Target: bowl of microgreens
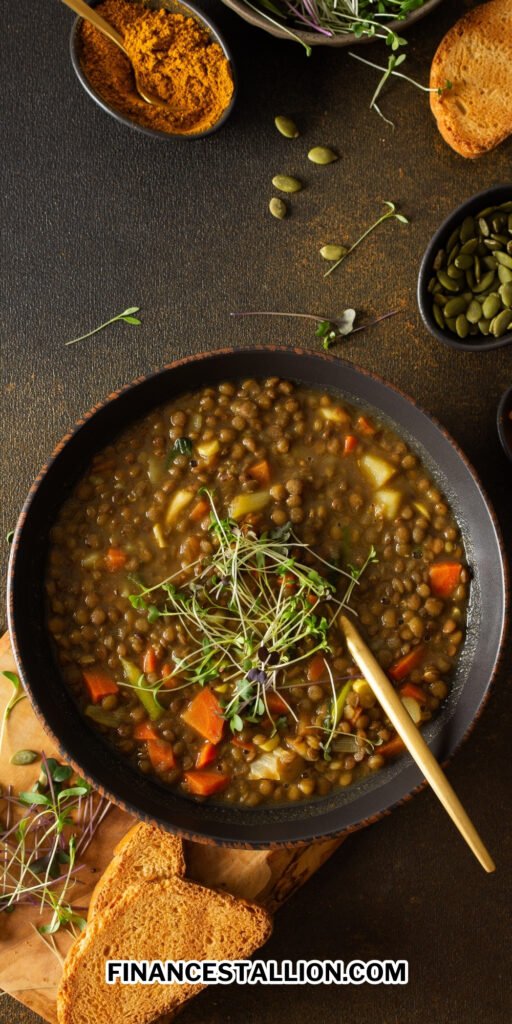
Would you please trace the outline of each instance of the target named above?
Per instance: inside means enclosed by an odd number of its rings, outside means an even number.
[[[355,0],[223,0],[224,3],[248,22],[279,38],[297,42],[309,53],[312,46],[348,46],[379,39],[383,40],[393,53],[406,43],[400,34],[402,30],[437,7],[441,0]]]
[[[12,542],[8,584],[9,629],[19,674],[38,714],[65,762],[98,793],[139,817],[198,841],[257,848],[310,842],[320,837],[337,835],[368,824],[411,795],[422,784],[422,776],[410,757],[400,750],[389,762],[350,785],[303,800],[246,805],[201,798],[194,799],[151,774],[143,772],[108,741],[106,731],[112,712],[102,704],[103,731],[91,727],[71,688],[65,684],[48,623],[47,571],[60,510],[91,463],[105,447],[169,401],[232,381],[268,381],[272,378],[334,396],[337,402],[359,406],[402,438],[451,505],[459,525],[472,578],[467,632],[449,692],[434,716],[422,721],[422,733],[435,755],[442,763],[455,752],[481,711],[496,669],[505,633],[507,580],[503,549],[493,511],[470,465],[448,434],[412,400],[376,376],[328,354],[269,347],[216,351],[178,361],[119,390],[86,414],[58,446],[31,489],[20,516]],[[222,534],[230,564],[244,542],[251,586],[262,574],[260,545],[265,541],[264,568],[284,557],[292,618],[278,626],[276,643],[293,628],[302,636],[301,624],[306,614],[309,628],[324,635],[330,623],[325,619],[310,621],[316,592],[329,596],[334,585],[324,574],[327,563],[317,562],[306,538],[297,555],[282,552],[287,543],[282,524],[272,540],[240,529],[231,519],[217,522],[213,511],[210,529]],[[346,563],[343,604],[349,600],[367,564],[381,557],[371,546],[366,563],[358,568]],[[133,680],[127,679],[143,707],[156,712],[156,691],[150,691],[136,667]],[[149,590],[135,577],[130,602],[139,615],[145,611]],[[273,674],[253,667],[247,671],[247,684],[265,687]],[[167,606],[177,595],[170,584],[165,607],[150,606],[151,622],[175,610]],[[334,735],[345,685],[332,703],[327,730]],[[223,636],[215,634],[213,643],[195,653],[202,659],[216,657]],[[294,609],[299,596],[290,583],[291,573],[304,590],[298,628]],[[283,611],[281,572],[279,586],[265,590],[271,601],[279,600],[276,616]],[[249,591],[249,616],[257,607],[257,622],[263,619],[264,605],[251,603]],[[236,740],[241,703],[229,720]],[[226,586],[225,572],[220,579],[208,577],[211,587]],[[198,709],[190,706],[183,719],[190,724]],[[226,579],[236,579],[239,604],[241,600],[240,571]],[[216,498],[212,491],[201,500],[213,508]],[[277,739],[273,734],[265,758],[271,758]],[[269,654],[257,647],[257,664]],[[237,651],[243,630],[232,639]],[[218,468],[217,487],[221,487],[222,465]],[[201,604],[201,624],[209,609]],[[241,496],[244,501],[254,501],[252,492]],[[144,737],[154,735],[146,722]],[[196,590],[190,598],[197,612]],[[173,460],[184,453],[171,449]],[[361,415],[362,430],[370,426]],[[220,629],[217,613],[213,625]]]

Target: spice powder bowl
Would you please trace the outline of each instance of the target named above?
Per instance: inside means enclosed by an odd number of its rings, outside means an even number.
[[[156,10],[163,9],[172,14],[180,14],[191,17],[205,29],[213,42],[219,45],[228,62],[233,83],[233,91],[229,103],[215,123],[207,129],[192,133],[180,133],[163,131],[146,126],[122,113],[106,101],[92,84],[84,70],[81,60],[81,31],[83,18],[76,18],[71,29],[70,40],[70,56],[73,69],[80,83],[90,98],[104,111],[113,117],[117,122],[149,137],[166,141],[194,141],[205,138],[217,131],[225,124],[233,109],[237,96],[237,78],[232,53],[216,25],[201,11],[192,4],[184,3],[179,0],[148,0],[143,4],[138,0],[129,1]],[[90,7],[96,7],[102,0],[88,0]]]
[[[426,723],[423,734],[437,759],[443,764],[468,734],[485,702],[506,634],[508,579],[502,539],[490,504],[466,458],[446,432],[414,402],[375,375],[330,355],[269,346],[251,349],[217,350],[180,360],[121,389],[86,414],[59,445],[31,489],[15,531],[11,549],[8,586],[8,624],[19,673],[36,711],[63,758],[104,795],[134,815],[200,842],[256,848],[299,844],[357,829],[376,820],[416,791],[423,783],[421,773],[407,753],[361,782],[312,801],[253,807],[193,801],[134,768],[88,726],[62,680],[47,628],[44,580],[50,533],[60,507],[95,454],[123,429],[173,397],[227,380],[276,376],[330,392],[377,415],[396,429],[418,454],[455,511],[473,574],[467,636],[452,688],[438,717]]]
[[[429,281],[434,273],[434,260],[439,250],[443,249],[453,231],[469,216],[473,216],[489,206],[499,205],[512,199],[512,183],[493,186],[471,197],[450,213],[437,230],[429,242],[421,263],[418,277],[417,294],[418,307],[424,324],[433,336],[446,345],[454,349],[476,352],[492,350],[512,343],[512,331],[508,331],[499,338],[493,336],[475,335],[464,340],[449,331],[440,328],[433,315],[433,298],[428,289]]]

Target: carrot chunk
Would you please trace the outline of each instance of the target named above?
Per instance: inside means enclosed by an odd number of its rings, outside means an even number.
[[[249,467],[247,471],[248,475],[259,482],[263,486],[270,484],[270,466],[268,460],[264,459]]]
[[[206,516],[209,511],[210,507],[208,500],[202,497],[193,507],[189,514],[189,518],[193,523],[199,522]]]
[[[143,670],[144,674],[152,673],[156,673],[158,669],[158,664],[157,660],[156,655],[152,647],[148,647],[144,656],[143,665]]]
[[[409,697],[414,699],[422,705],[425,705],[427,701],[427,696],[421,688],[411,683],[406,683],[400,690],[400,697]]]
[[[408,676],[414,669],[418,667],[423,659],[425,653],[425,649],[421,644],[411,650],[408,654],[396,661],[389,669],[389,675],[396,681],[400,681]]]
[[[100,670],[83,671],[83,677],[91,699],[93,703],[98,703],[105,696],[116,694],[119,692],[119,686],[110,676]]]
[[[360,432],[368,436],[374,435],[376,433],[376,429],[370,421],[364,416],[360,416],[357,421],[356,425]]]
[[[196,696],[182,715],[182,720],[210,742],[215,745],[221,740],[224,726],[224,722],[221,705],[211,689],[204,687]]]
[[[165,688],[174,689],[179,684],[181,677],[175,674],[173,666],[169,663],[164,663],[161,669],[162,684]]]
[[[308,681],[312,682],[316,682],[326,676],[326,665],[324,657],[320,654],[316,654],[309,662],[307,672]]]
[[[109,572],[116,572],[123,569],[127,560],[127,556],[122,549],[112,547],[107,550],[105,558],[106,567]]]
[[[209,796],[225,788],[230,783],[230,776],[221,774],[211,771],[199,771],[195,770],[184,773],[184,779],[189,791],[194,795],[205,796]]]
[[[197,770],[204,768],[213,762],[216,758],[217,754],[215,746],[207,740],[201,747],[197,755],[195,766]]]
[[[286,714],[289,710],[288,706],[279,694],[273,690],[266,693],[266,703],[269,710],[272,714],[278,714],[276,715]]]
[[[176,759],[171,744],[163,740],[157,739],[151,739],[147,741],[147,749],[149,758],[152,766],[155,771],[170,771],[176,767]]]
[[[431,565],[429,571],[429,580],[432,592],[438,597],[443,598],[448,598],[452,595],[459,583],[462,569],[461,563],[447,562],[441,562]]]
[[[159,738],[157,731],[149,721],[144,721],[137,724],[133,731],[133,735],[134,739],[141,741],[158,740]]]
[[[347,435],[344,441],[344,445],[343,454],[347,455],[354,451],[358,444],[357,438],[353,435]]]
[[[405,750],[405,745],[399,736],[396,736],[395,738],[380,746],[375,748],[378,754],[385,757],[394,757],[401,753]]]

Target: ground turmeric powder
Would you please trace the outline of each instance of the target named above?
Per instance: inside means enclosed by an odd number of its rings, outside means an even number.
[[[96,8],[120,33],[143,88],[171,104],[168,109],[147,104],[136,92],[132,67],[122,51],[85,20],[81,28],[80,63],[91,85],[107,104],[141,125],[157,130],[174,134],[191,135],[208,130],[216,124],[231,101],[234,87],[229,62],[219,44],[212,41],[206,28],[192,17],[160,9],[154,10],[135,0],[104,0]]]

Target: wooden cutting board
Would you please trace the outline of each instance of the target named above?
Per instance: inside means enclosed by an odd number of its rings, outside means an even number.
[[[187,876],[203,884],[261,903],[273,912],[320,867],[342,842],[343,838],[318,841],[309,846],[286,850],[242,850],[186,842]],[[56,992],[61,973],[61,964],[56,953],[49,948],[34,928],[39,922],[37,907],[19,907],[13,914],[0,914],[0,988],[28,1006],[51,1024],[56,1024]],[[0,760],[0,780],[3,790],[11,784],[16,792],[29,788],[34,782],[36,766],[15,767],[9,761],[18,749],[44,750],[47,755],[56,757],[56,752],[27,700],[19,703],[8,720]],[[111,860],[113,848],[134,823],[134,818],[113,805],[85,854],[85,867],[79,874],[72,898],[73,905],[82,907],[83,917],[96,882]],[[0,671],[16,671],[8,635],[0,637]],[[0,716],[13,691],[11,684],[0,674]],[[57,933],[56,943],[60,957],[64,957],[72,941],[68,935]],[[5,802],[0,799],[0,821],[5,818]]]

